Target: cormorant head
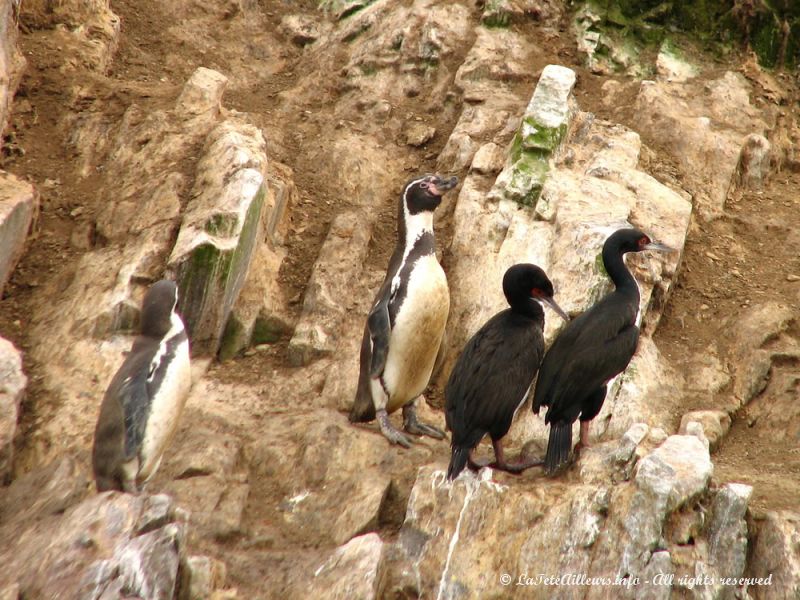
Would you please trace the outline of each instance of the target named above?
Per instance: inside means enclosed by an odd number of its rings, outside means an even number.
[[[513,308],[523,308],[529,305],[531,299],[548,305],[567,322],[570,318],[558,305],[553,298],[554,292],[553,285],[543,270],[535,265],[527,263],[515,264],[507,270],[503,279],[503,290],[509,305]]]
[[[177,304],[178,294],[178,288],[174,281],[162,280],[152,285],[145,295],[142,306],[141,317],[141,334],[150,337],[161,338],[171,329],[171,316]]]
[[[448,178],[430,174],[414,178],[408,182],[404,188],[403,197],[405,208],[410,215],[414,215],[422,212],[435,210],[439,206],[443,194],[447,191],[455,187],[458,183],[458,178],[454,176]]]
[[[661,243],[653,242],[649,236],[637,229],[621,229],[612,234],[607,240],[604,246],[614,247],[619,249],[619,253],[635,252],[639,252],[647,250],[664,251],[674,251],[674,249]]]

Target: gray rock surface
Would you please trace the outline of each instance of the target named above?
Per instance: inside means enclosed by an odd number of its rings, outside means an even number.
[[[164,525],[142,533],[138,525],[148,503],[147,496],[135,496],[112,492],[93,496],[59,514],[43,515],[28,522],[8,538],[10,524],[3,524],[5,539],[11,541],[0,550],[5,568],[0,575],[0,588],[11,583],[5,579],[12,574],[21,594],[27,597],[58,598],[114,598],[130,596],[152,599],[169,599],[175,596],[178,567],[184,551],[184,523],[175,520],[174,510]],[[41,539],[49,541],[42,547]]]
[[[20,412],[20,405],[26,389],[27,379],[23,371],[22,356],[12,343],[0,337],[0,482],[10,474],[14,455],[14,439]]]
[[[796,598],[800,593],[800,538],[800,515],[792,511],[770,511],[757,524],[757,531],[751,561],[746,570],[745,576],[762,580],[762,584],[750,586],[749,591],[765,600],[784,598]]]
[[[210,132],[204,154],[198,165],[192,200],[184,213],[180,230],[169,260],[169,266],[179,284],[179,309],[185,320],[195,354],[216,354],[229,316],[242,288],[258,244],[263,239],[266,186],[264,180],[267,168],[266,144],[260,131],[255,126],[229,119]]]
[[[29,230],[34,219],[38,212],[39,200],[39,195],[32,185],[19,179],[13,175],[4,172],[0,174],[0,295],[24,250]]]

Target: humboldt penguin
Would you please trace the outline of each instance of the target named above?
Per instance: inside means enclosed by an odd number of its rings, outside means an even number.
[[[145,295],[141,312],[141,334],[137,336],[128,355],[111,381],[103,399],[95,432],[93,451],[93,468],[98,492],[113,490],[137,493],[158,468],[164,452],[175,431],[191,385],[189,342],[182,320],[176,311],[177,299],[177,285],[171,281],[163,280],[152,285]]]
[[[624,263],[623,254],[648,250],[673,251],[670,247],[652,241],[647,235],[636,229],[623,229],[615,232],[605,241],[602,251],[602,258],[605,269],[614,284],[615,289],[569,323],[551,345],[542,362],[534,393],[532,408],[537,415],[542,406],[548,406],[544,421],[551,426],[545,460],[545,472],[549,475],[556,474],[568,465],[572,444],[572,424],[580,418],[580,439],[575,452],[589,445],[589,424],[601,410],[606,394],[608,382],[627,367],[638,346],[639,332],[636,322],[639,309],[640,294],[636,281]]]
[[[424,175],[409,181],[404,187],[398,207],[398,239],[383,282],[374,301],[365,326],[360,355],[360,369],[357,392],[349,417],[352,422],[365,422],[377,419],[382,434],[391,442],[410,448],[411,439],[391,425],[388,415],[402,408],[405,433],[444,439],[444,432],[417,420],[414,403],[427,387],[437,360],[449,311],[449,292],[445,274],[436,257],[433,223],[433,212],[440,205],[443,193],[457,186],[457,177],[444,178],[437,175]]]
[[[487,466],[513,473],[520,473],[529,467],[541,464],[541,460],[524,462],[507,462],[504,456],[502,440],[509,430],[515,414],[526,400],[544,353],[544,311],[539,303],[545,303],[564,319],[569,319],[553,299],[553,286],[543,270],[532,264],[517,264],[507,269],[502,282],[503,291],[510,307],[498,313],[485,323],[466,344],[450,375],[445,391],[447,427],[452,431],[452,453],[447,475],[448,480],[454,480],[469,461],[471,468],[483,467],[471,459],[471,453],[486,433],[490,434],[496,460]]]

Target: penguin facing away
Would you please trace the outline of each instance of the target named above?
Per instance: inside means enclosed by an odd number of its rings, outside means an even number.
[[[141,333],[134,341],[131,350],[109,385],[103,399],[95,432],[92,455],[95,480],[98,492],[114,489],[136,494],[157,470],[164,452],[176,430],[191,384],[189,341],[182,319],[175,311],[177,303],[177,286],[173,281],[161,280],[151,286],[144,297],[141,315]]]
[[[496,459],[487,466],[516,474],[530,467],[542,464],[540,460],[521,462],[506,462],[502,441],[510,429],[514,416],[527,398],[544,353],[544,312],[540,303],[548,304],[564,320],[570,320],[553,298],[553,285],[542,269],[532,264],[523,263],[514,265],[507,270],[503,278],[503,291],[510,307],[496,314],[477,331],[466,344],[451,373],[445,389],[446,426],[452,431],[452,452],[447,474],[449,480],[454,480],[469,462],[471,468],[487,467],[472,460],[471,453],[486,434],[490,434]]]
[[[351,422],[366,422],[377,418],[381,432],[391,442],[410,448],[411,439],[393,427],[387,416],[402,408],[405,433],[426,436],[444,439],[444,432],[417,420],[414,403],[427,387],[439,353],[449,310],[449,292],[445,274],[436,257],[433,224],[433,213],[440,203],[443,194],[457,185],[457,177],[444,178],[437,175],[424,175],[411,180],[405,185],[398,207],[398,239],[383,282],[376,296],[365,326],[360,355],[360,369],[357,393],[349,417]]]

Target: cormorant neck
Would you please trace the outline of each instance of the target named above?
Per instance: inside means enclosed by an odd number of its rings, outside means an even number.
[[[512,312],[518,315],[527,317],[533,319],[543,319],[544,315],[544,311],[539,302],[527,296],[510,303]]]
[[[617,290],[624,291],[632,291],[639,295],[638,287],[634,278],[625,264],[623,257],[625,253],[618,245],[609,246],[607,245],[603,247],[602,257],[604,266],[606,271],[613,282]]]

